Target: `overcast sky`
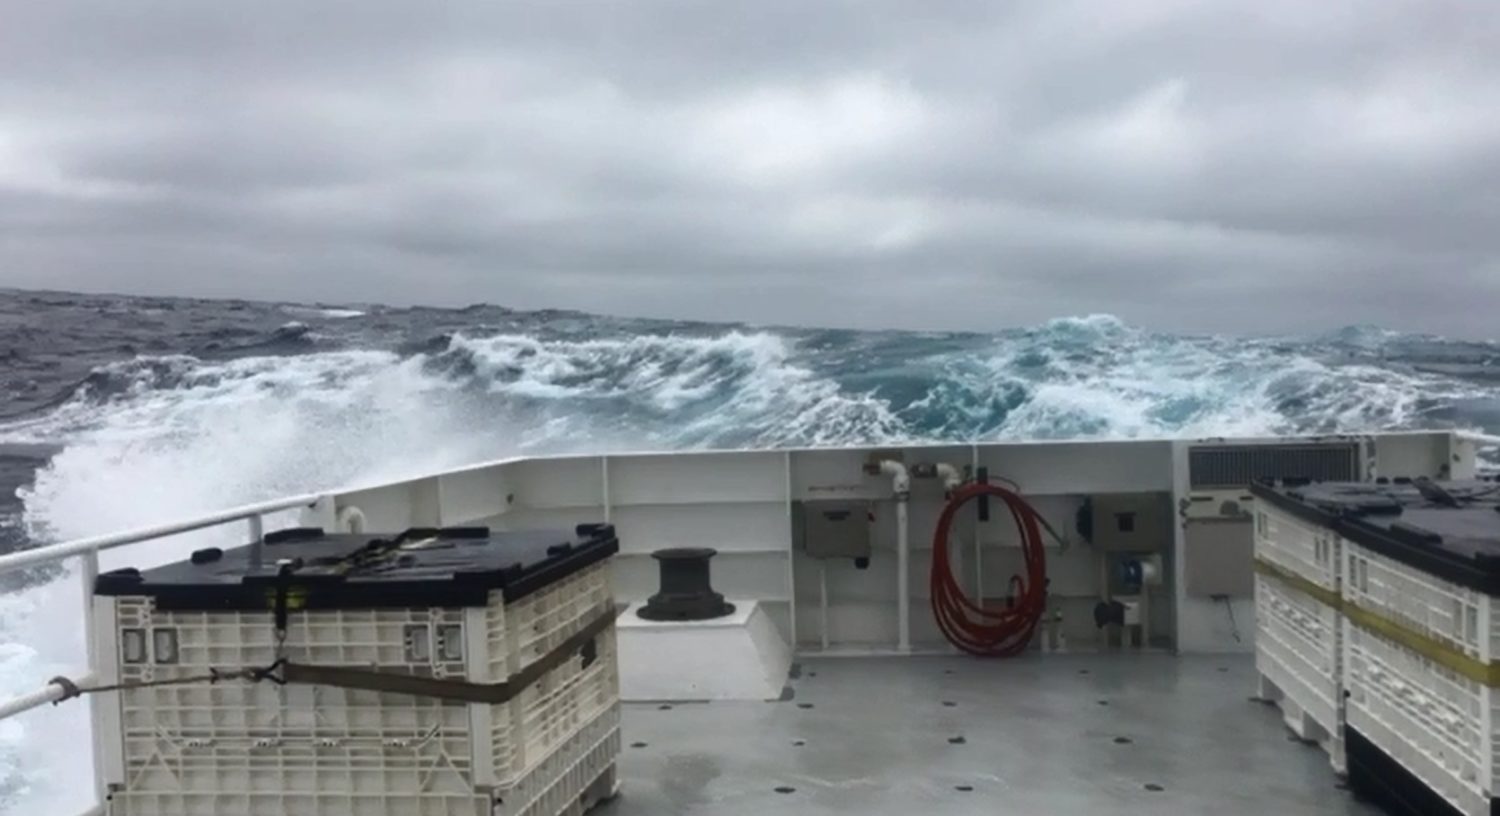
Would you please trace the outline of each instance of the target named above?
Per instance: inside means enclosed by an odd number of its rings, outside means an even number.
[[[0,19],[0,285],[275,299],[569,307],[616,313],[828,325],[985,329],[1098,311],[1166,330],[1302,331],[1359,322],[1488,338],[1500,328],[1500,3],[1283,0],[1248,2],[823,2],[801,0],[421,3],[405,0],[9,0]]]

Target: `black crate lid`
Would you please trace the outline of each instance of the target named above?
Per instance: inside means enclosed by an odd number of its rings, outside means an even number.
[[[371,608],[486,605],[490,591],[500,590],[509,603],[615,554],[619,544],[611,524],[579,525],[574,531],[549,530],[492,532],[482,527],[412,529],[396,535],[328,534],[314,527],[285,530],[266,535],[261,566],[251,566],[251,547],[199,549],[189,559],[146,570],[127,568],[100,574],[96,580],[94,594],[109,596],[150,596],[163,609],[265,609],[285,585],[299,608]]]
[[[1500,595],[1500,483],[1485,481],[1450,481],[1402,480],[1388,483],[1364,483],[1258,484],[1251,487],[1255,496],[1311,522],[1330,528],[1341,536],[1412,567],[1487,594]]]

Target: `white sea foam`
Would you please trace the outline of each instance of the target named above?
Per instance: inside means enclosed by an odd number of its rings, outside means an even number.
[[[282,311],[291,315],[303,317],[318,317],[330,319],[344,319],[364,316],[366,312],[358,309],[346,308],[289,305],[281,307]]]
[[[24,495],[27,526],[36,538],[65,539],[143,525],[282,494],[403,476],[524,451],[885,442],[902,440],[1081,436],[1118,437],[1371,429],[1424,424],[1432,407],[1463,399],[1496,399],[1493,389],[1362,359],[1328,361],[1282,342],[1154,336],[1107,316],[1090,315],[954,345],[943,337],[917,338],[898,352],[847,352],[836,366],[797,339],[766,331],[707,334],[639,334],[581,340],[544,339],[520,334],[459,334],[433,353],[406,357],[387,351],[357,350],[207,362],[188,357],[141,358],[104,367],[74,397],[49,413],[0,427],[0,442],[60,442],[65,444]],[[84,752],[85,707],[75,704],[0,725],[0,812],[65,814],[86,804]],[[29,690],[51,675],[78,667],[81,651],[77,582],[58,582],[0,596],[0,696]],[[138,547],[104,561],[144,566],[188,549],[182,541]],[[1362,330],[1350,345],[1365,350],[1389,338]],[[235,531],[202,533],[230,542]]]

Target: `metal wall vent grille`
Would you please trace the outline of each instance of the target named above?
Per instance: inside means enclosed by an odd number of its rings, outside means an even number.
[[[1254,445],[1193,448],[1190,452],[1190,485],[1194,489],[1241,487],[1261,478],[1302,478],[1317,481],[1358,481],[1358,447],[1351,443],[1332,445]]]

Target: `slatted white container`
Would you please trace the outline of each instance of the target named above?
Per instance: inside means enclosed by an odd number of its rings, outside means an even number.
[[[1473,659],[1488,662],[1500,658],[1500,628],[1495,625],[1500,609],[1491,597],[1486,594],[1412,567],[1355,543],[1347,549],[1347,583],[1342,589],[1343,598],[1359,607],[1433,639]]]
[[[1309,520],[1279,507],[1274,501],[1286,501],[1278,496],[1271,501],[1257,502],[1255,549],[1255,557],[1334,593],[1339,592],[1341,573],[1341,539],[1329,526]],[[1264,499],[1270,490],[1257,484],[1256,495]]]
[[[1258,575],[1255,584],[1257,618],[1256,641],[1256,665],[1262,679],[1260,695],[1278,705],[1289,728],[1302,740],[1315,742],[1326,751],[1335,770],[1345,770],[1342,739],[1343,707],[1341,661],[1341,617],[1338,610],[1270,576]]]
[[[618,790],[616,763],[621,747],[619,704],[615,704],[598,714],[517,781],[496,791],[492,816],[577,816],[602,800],[612,797]]]
[[[1278,507],[1274,500],[1257,502],[1255,556],[1265,566],[1256,575],[1256,667],[1261,679],[1259,695],[1280,707],[1285,721],[1298,738],[1319,744],[1329,756],[1332,767],[1341,772],[1346,768],[1343,742],[1342,633],[1339,610],[1325,601],[1335,599],[1339,590],[1342,540],[1332,530]],[[1323,590],[1321,599],[1285,577],[1290,575]]]
[[[1491,483],[1468,483],[1382,485],[1376,495],[1359,499],[1360,510],[1341,513],[1337,525],[1343,541],[1345,571],[1340,589],[1344,628],[1345,725],[1384,757],[1350,755],[1351,764],[1369,767],[1350,774],[1404,787],[1433,801],[1421,805],[1424,813],[1443,811],[1473,816],[1497,812],[1496,793],[1500,780],[1495,659],[1497,629],[1495,592],[1500,583],[1500,514],[1496,502],[1500,489]]]
[[[497,782],[506,783],[519,778],[571,736],[580,726],[620,700],[616,630],[613,624],[596,638],[596,656],[586,667],[582,661],[568,661],[522,691],[508,703],[490,707],[489,724]],[[614,611],[607,566],[598,563],[568,577],[544,591],[535,593],[508,605],[492,601],[486,608],[486,630],[489,634],[488,664],[491,678],[510,676],[528,667],[567,640],[603,610]]]
[[[1346,649],[1347,723],[1465,816],[1485,816],[1490,813],[1496,775],[1496,695],[1493,689],[1469,679],[1377,633],[1346,620]]]
[[[1492,688],[1352,620],[1347,624],[1346,672],[1348,723],[1417,777],[1461,813],[1472,816],[1491,813],[1491,801],[1500,791],[1500,695]],[[1484,664],[1496,660],[1496,639],[1500,634],[1499,606],[1491,596],[1418,569],[1353,542],[1347,548],[1347,579],[1342,593],[1346,602]]]
[[[119,736],[118,750],[106,752],[110,816],[550,816],[576,812],[577,803],[613,785],[612,763],[618,748],[618,672],[607,562],[596,560],[508,603],[502,590],[489,591],[484,606],[303,610],[289,614],[283,654],[294,663],[485,683],[505,681],[573,640],[584,642],[505,703],[492,705],[327,685],[252,683],[241,680],[130,688],[106,695],[96,727]],[[215,669],[267,666],[277,653],[271,612],[162,609],[154,596],[96,595],[95,607],[105,653],[118,657],[109,679],[129,684],[194,677]],[[592,623],[593,636],[574,638]]]

